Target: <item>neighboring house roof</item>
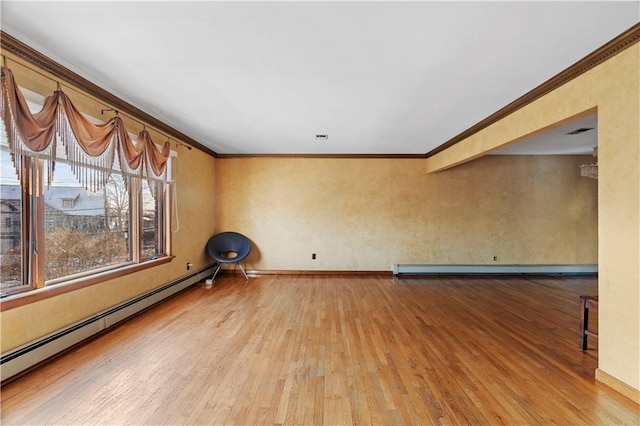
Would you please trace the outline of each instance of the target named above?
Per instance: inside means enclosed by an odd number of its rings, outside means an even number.
[[[44,200],[46,205],[70,216],[104,216],[105,208],[105,200],[103,196],[88,194],[84,188],[78,187],[53,187],[45,192]],[[19,201],[21,196],[21,191],[19,185],[0,185],[0,200],[5,201]],[[73,200],[72,206],[65,206],[64,200]]]
[[[0,185],[0,200],[5,201],[19,201],[21,198],[21,188],[17,185]]]
[[[97,195],[90,195],[84,188],[78,187],[51,187],[45,194],[45,203],[49,206],[68,215],[77,216],[104,216],[105,210],[105,200],[103,196]],[[73,205],[69,206],[65,205],[64,200],[73,200]]]

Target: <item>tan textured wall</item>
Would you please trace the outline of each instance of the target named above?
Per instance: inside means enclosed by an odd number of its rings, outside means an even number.
[[[172,262],[79,290],[2,312],[0,318],[2,353],[60,329],[176,279],[187,275],[186,262],[194,263],[194,270],[198,270],[212,264],[204,252],[205,243],[214,232],[214,185],[215,159],[201,152],[194,150],[179,149],[179,155],[175,162],[177,177],[179,229],[172,234],[172,251],[175,256]],[[174,220],[173,230],[178,228]]]
[[[434,171],[462,163],[483,153],[508,144],[525,135],[596,108],[598,112],[599,166],[599,249],[599,369],[640,391],[640,45],[636,44],[584,74],[504,119],[428,160],[428,169]]]
[[[6,311],[0,313],[1,340],[0,351],[3,353],[81,320],[166,283],[187,275],[186,262],[193,262],[195,271],[211,264],[204,251],[207,239],[213,234],[215,226],[214,198],[215,188],[215,159],[195,149],[177,148],[178,157],[174,161],[174,172],[177,184],[177,203],[179,223],[179,229],[172,234],[172,253],[175,257],[172,262],[79,290]],[[37,91],[37,85],[29,84],[32,74],[23,76],[10,61],[9,65],[16,75],[19,84],[24,84],[31,90]],[[177,224],[174,219],[173,229],[177,230]],[[92,104],[85,99],[87,105]],[[81,98],[77,93],[74,97]]]
[[[488,264],[496,254],[500,264],[597,264],[597,182],[579,176],[579,164],[592,161],[591,156],[490,156],[441,173],[427,174],[424,159],[341,159],[233,158],[217,160],[217,231],[235,230],[246,234],[254,242],[254,251],[248,260],[248,267],[263,270],[361,270],[390,271],[395,263]],[[311,253],[317,253],[317,260],[311,260]]]

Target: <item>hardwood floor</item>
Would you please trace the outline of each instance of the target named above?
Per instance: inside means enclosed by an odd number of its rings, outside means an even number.
[[[196,286],[2,388],[2,424],[441,424],[640,424],[640,407],[593,380],[597,362],[597,340],[591,339],[587,352],[579,350],[579,294],[596,294],[598,282],[592,277],[551,278],[545,277],[483,278],[301,277],[272,276],[251,279],[245,287],[243,278],[221,277],[211,290]],[[598,322],[595,310],[591,319],[592,328]]]

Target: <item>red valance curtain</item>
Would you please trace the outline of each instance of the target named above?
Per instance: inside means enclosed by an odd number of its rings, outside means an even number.
[[[103,124],[93,124],[81,113],[75,107],[69,98],[59,87],[54,93],[46,98],[42,110],[32,114],[24,97],[17,85],[10,69],[4,66],[1,69],[2,83],[0,105],[2,119],[6,128],[9,148],[19,180],[23,178],[23,156],[33,156],[46,159],[48,166],[47,188],[51,184],[55,167],[57,139],[59,137],[65,149],[65,156],[69,162],[72,170],[81,185],[89,190],[96,191],[104,186],[113,168],[114,157],[117,152],[122,172],[142,176],[157,180],[166,180],[167,173],[166,168],[170,153],[170,148],[168,140],[160,151],[145,129],[139,133],[137,144],[134,144],[126,130],[123,122],[117,113],[115,117]]]

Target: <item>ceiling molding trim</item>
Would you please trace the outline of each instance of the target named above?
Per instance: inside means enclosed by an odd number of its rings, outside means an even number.
[[[0,30],[0,44],[1,48],[36,66],[71,85],[80,89],[102,101],[112,106],[119,111],[153,127],[175,139],[196,148],[213,157],[218,157],[217,153],[145,112],[114,95],[102,88],[51,59],[4,32]]]
[[[426,154],[218,154],[217,159],[242,158],[293,158],[330,159],[426,159]]]
[[[597,66],[640,41],[640,22],[566,69],[509,104],[441,145],[426,153],[425,157],[429,158],[442,151],[468,138],[474,134],[513,113],[593,68]]]

